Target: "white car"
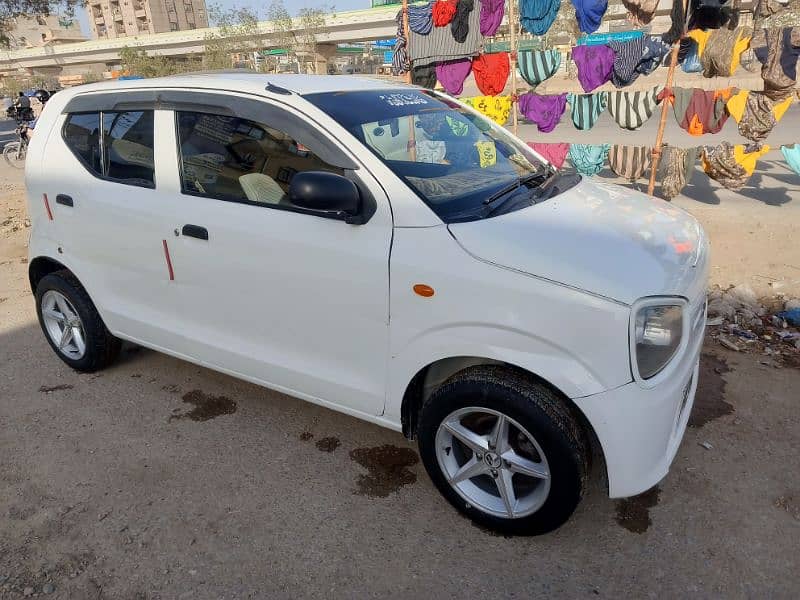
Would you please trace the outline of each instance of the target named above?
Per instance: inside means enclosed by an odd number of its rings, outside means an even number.
[[[610,497],[627,497],[647,490],[665,476],[682,439],[695,395],[704,325],[709,256],[707,238],[695,218],[669,204],[626,189],[559,172],[517,138],[451,97],[422,89],[345,76],[199,75],[95,84],[61,92],[48,103],[29,149],[26,174],[32,229],[29,270],[42,329],[59,358],[78,371],[94,371],[112,363],[124,339],[391,428],[417,441],[426,470],[446,499],[476,522],[510,534],[537,534],[555,529],[570,517],[584,493],[592,455],[606,472]]]

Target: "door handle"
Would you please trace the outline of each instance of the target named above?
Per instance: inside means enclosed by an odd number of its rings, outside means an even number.
[[[208,241],[209,237],[208,230],[204,227],[196,225],[187,224],[183,226],[182,233],[184,236],[191,237],[202,240]]]
[[[74,204],[72,197],[64,194],[58,194],[56,197],[56,203],[73,208]]]

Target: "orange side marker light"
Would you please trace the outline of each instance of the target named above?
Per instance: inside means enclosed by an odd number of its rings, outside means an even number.
[[[433,288],[427,285],[423,284],[417,284],[413,286],[414,292],[418,295],[425,298],[429,298],[434,296],[435,292]]]

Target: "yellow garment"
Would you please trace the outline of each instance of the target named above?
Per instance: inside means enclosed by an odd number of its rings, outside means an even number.
[[[726,105],[729,115],[733,117],[737,123],[741,120],[744,114],[747,98],[749,94],[749,91],[743,90],[729,99]]]
[[[480,96],[476,97],[463,99],[463,101],[500,125],[505,125],[511,112],[512,100],[511,96]]]
[[[707,43],[710,36],[711,36],[712,30],[705,31],[700,29],[695,29],[688,32],[687,36],[697,42],[698,50],[698,56],[702,57]]]
[[[754,172],[757,160],[762,156],[770,151],[770,145],[765,145],[758,150],[750,153],[745,153],[745,146],[741,145],[734,145],[734,161],[738,164],[750,175]]]
[[[486,168],[495,165],[497,161],[497,152],[495,143],[492,141],[480,141],[475,144],[478,151],[480,162],[480,168]]]
[[[780,121],[790,107],[794,100],[793,96],[789,96],[783,101],[774,106],[773,111],[774,116],[776,121]]]
[[[732,58],[730,73],[732,75],[740,65],[741,56],[750,46],[752,35],[743,35],[745,32],[750,33],[753,31],[743,27],[738,29],[738,38],[734,46],[734,50]]]

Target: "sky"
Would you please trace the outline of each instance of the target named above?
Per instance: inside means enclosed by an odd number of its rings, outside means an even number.
[[[372,6],[370,0],[334,0],[330,2],[323,0],[284,0],[284,4],[291,14],[296,14],[298,10],[306,7],[310,8],[333,5],[337,11],[344,11],[368,8]],[[249,7],[259,14],[262,19],[272,0],[263,0],[259,2],[244,0],[206,0],[207,5],[219,4],[223,9],[237,7]],[[88,21],[85,9],[77,8],[77,17],[83,32],[87,38],[91,37]]]

